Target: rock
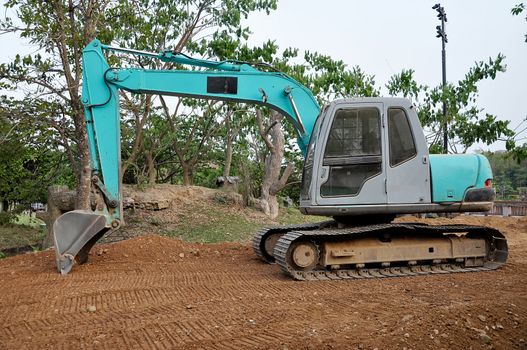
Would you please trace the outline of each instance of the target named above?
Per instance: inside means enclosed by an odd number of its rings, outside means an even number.
[[[433,331],[435,335],[438,335],[439,334],[439,330],[435,329]]]
[[[402,322],[407,322],[411,320],[414,316],[410,314],[408,314],[402,317]]]
[[[480,333],[479,335],[479,339],[485,344],[489,344],[491,341],[492,340],[491,337],[484,333]]]
[[[185,254],[183,253],[179,253],[179,257],[182,258],[186,257],[185,256]]]
[[[95,312],[97,310],[95,305],[88,305],[87,307],[87,311],[90,312]]]
[[[504,329],[503,325],[502,325],[498,323],[497,325],[496,323],[496,328],[500,330]]]
[[[482,322],[486,322],[486,317],[482,315],[478,315],[478,317],[477,315],[478,319]]]
[[[409,333],[405,333],[404,336],[404,337],[409,338],[410,337]]]

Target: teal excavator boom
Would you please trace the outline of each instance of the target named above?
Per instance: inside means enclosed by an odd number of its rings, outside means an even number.
[[[267,106],[278,111],[288,118],[298,133],[298,145],[304,154],[315,122],[320,110],[316,100],[308,89],[284,73],[261,71],[244,62],[230,61],[217,62],[192,58],[182,54],[166,50],[159,53],[153,53],[104,45],[96,39],[87,45],[83,52],[83,78],[82,97],[90,152],[92,172],[92,186],[97,202],[92,210],[77,210],[65,213],[57,219],[54,225],[54,237],[57,266],[63,275],[69,272],[75,258],[80,263],[87,261],[89,249],[111,228],[118,228],[123,221],[120,176],[120,135],[119,88],[132,93],[169,95],[249,103]],[[135,68],[110,68],[104,53],[111,51],[138,55],[166,62],[195,67],[203,67],[207,70],[150,70]]]

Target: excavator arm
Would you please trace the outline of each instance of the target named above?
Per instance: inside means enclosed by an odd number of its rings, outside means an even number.
[[[168,95],[248,103],[267,106],[282,113],[291,122],[298,134],[298,144],[304,155],[320,108],[309,90],[289,76],[280,72],[261,71],[246,63],[233,61],[225,61],[217,62],[192,58],[182,54],[169,51],[154,53],[108,46],[95,39],[83,50],[83,79],[82,96],[90,154],[92,173],[92,192],[96,202],[92,204],[92,210],[77,210],[64,213],[55,221],[53,229],[57,268],[61,274],[67,274],[71,269],[75,260],[79,263],[86,262],[91,248],[110,228],[118,228],[123,223],[120,165],[121,161],[120,148],[120,134],[119,89],[134,93]],[[183,65],[207,68],[207,70],[149,70],[137,68],[114,68],[109,66],[104,54],[109,51],[116,51]]]

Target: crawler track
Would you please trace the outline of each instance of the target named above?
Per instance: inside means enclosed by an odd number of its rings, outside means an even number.
[[[285,234],[278,240],[274,250],[274,257],[283,272],[298,280],[329,280],[375,278],[394,277],[481,271],[494,270],[504,264],[507,259],[508,253],[507,242],[504,236],[497,230],[492,228],[481,226],[452,225],[442,226],[431,226],[420,224],[410,224],[393,224],[373,225],[343,229],[334,229],[303,231],[292,231]],[[473,267],[465,267],[460,264],[452,263],[431,264],[430,262],[422,262],[413,266],[402,266],[379,268],[376,264],[371,267],[367,266],[363,268],[346,268],[331,270],[323,268],[318,268],[311,271],[301,271],[289,264],[287,259],[292,244],[304,240],[308,240],[315,243],[338,239],[351,240],[363,238],[370,236],[384,234],[396,234],[415,233],[417,230],[420,235],[433,235],[454,233],[462,231],[467,233],[468,238],[483,238],[487,241],[490,248],[483,266]]]
[[[265,246],[265,242],[270,236],[275,235],[279,235],[281,236],[289,232],[294,231],[304,231],[319,230],[325,227],[337,224],[334,220],[325,221],[316,223],[310,223],[294,225],[288,225],[268,227],[263,228],[256,232],[253,238],[253,249],[256,255],[260,258],[267,262],[271,263],[275,261],[274,257],[266,251]]]

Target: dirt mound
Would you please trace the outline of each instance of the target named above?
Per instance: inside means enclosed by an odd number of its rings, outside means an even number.
[[[291,208],[281,208],[280,222],[271,220],[260,210],[242,205],[241,195],[226,191],[195,186],[181,186],[165,184],[161,184],[142,189],[135,187],[127,186],[124,191],[126,200],[129,204],[124,216],[126,225],[102,239],[106,242],[113,242],[132,237],[153,233],[179,238],[188,241],[216,242],[231,241],[247,241],[259,227],[287,223],[298,223],[306,220],[320,221],[320,217],[308,217],[301,215],[297,209]]]
[[[189,204],[196,201],[222,197],[231,201],[241,203],[241,195],[221,191],[204,187],[194,186],[182,186],[167,184],[157,184],[154,186],[150,186],[143,188],[136,186],[124,186],[123,193],[125,208],[137,208],[151,210],[161,210],[169,207],[174,201],[180,204]]]
[[[256,259],[248,244],[231,243],[213,244],[189,243],[155,235],[147,235],[116,243],[97,246],[93,251],[88,264],[75,267],[69,276],[60,276],[55,271],[53,250],[0,260],[0,349],[63,349],[77,348],[116,349],[413,349],[435,348],[510,349],[527,348],[527,223],[524,219],[465,217],[453,219],[423,220],[430,223],[443,222],[459,222],[475,224],[489,224],[503,230],[509,240],[511,249],[510,259],[506,266],[496,271],[488,272],[384,279],[305,282],[292,281],[281,274],[277,266],[265,264]]]

